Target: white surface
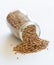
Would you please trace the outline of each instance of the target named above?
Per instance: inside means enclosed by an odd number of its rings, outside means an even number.
[[[0,65],[54,65],[54,0],[0,0]],[[50,42],[48,48],[48,50],[46,50],[46,49],[37,53],[34,53],[25,55],[19,54],[15,55],[13,51],[12,53],[12,48],[14,48],[10,46],[11,43],[14,47],[17,43],[16,42],[18,41],[11,33],[9,30],[9,29],[6,24],[6,17],[9,12],[14,10],[18,10],[16,9],[24,9],[27,13],[32,19],[32,20],[36,21],[39,25],[41,29],[41,38],[45,38],[49,40]],[[16,59],[18,55],[19,59],[18,60]]]

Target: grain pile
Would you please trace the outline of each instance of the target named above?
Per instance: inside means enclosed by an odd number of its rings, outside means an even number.
[[[13,48],[14,51],[22,53],[30,53],[39,51],[45,49],[48,45],[48,41],[41,39],[37,36],[36,31],[36,27],[33,25],[32,25],[28,26],[28,27],[24,29],[23,34],[23,41],[21,42],[22,43]]]

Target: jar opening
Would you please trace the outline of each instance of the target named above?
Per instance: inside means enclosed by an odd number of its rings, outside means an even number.
[[[21,27],[19,31],[19,36],[21,40],[23,40],[22,36],[22,32],[23,32],[26,27],[27,29],[27,26],[32,25],[34,25],[36,28],[36,32],[39,37],[41,32],[39,25],[37,23],[29,21],[30,22],[27,22],[23,25]]]

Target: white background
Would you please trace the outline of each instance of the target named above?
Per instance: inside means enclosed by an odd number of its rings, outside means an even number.
[[[0,0],[0,65],[54,65],[54,0]],[[15,46],[17,43],[16,42],[18,41],[11,33],[7,25],[6,24],[6,17],[9,12],[14,11],[19,9],[22,9],[26,11],[28,16],[32,19],[30,20],[36,21],[40,27],[41,29],[41,36],[39,37],[46,39],[50,41],[48,48],[48,50],[46,49],[37,53],[27,54],[26,55],[20,54],[15,55],[13,51],[12,50],[14,45]],[[19,57],[18,61],[17,58],[17,57]],[[9,46],[12,44],[13,46]]]

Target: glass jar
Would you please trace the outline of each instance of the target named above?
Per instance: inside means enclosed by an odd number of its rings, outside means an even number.
[[[7,19],[7,23],[11,31],[14,35],[15,36],[22,41],[23,40],[22,35],[23,30],[28,26],[31,25],[35,25],[36,27],[36,32],[39,37],[40,35],[40,28],[38,24],[37,23],[30,20],[29,17],[20,11],[18,10],[19,11],[15,11],[8,14]]]

